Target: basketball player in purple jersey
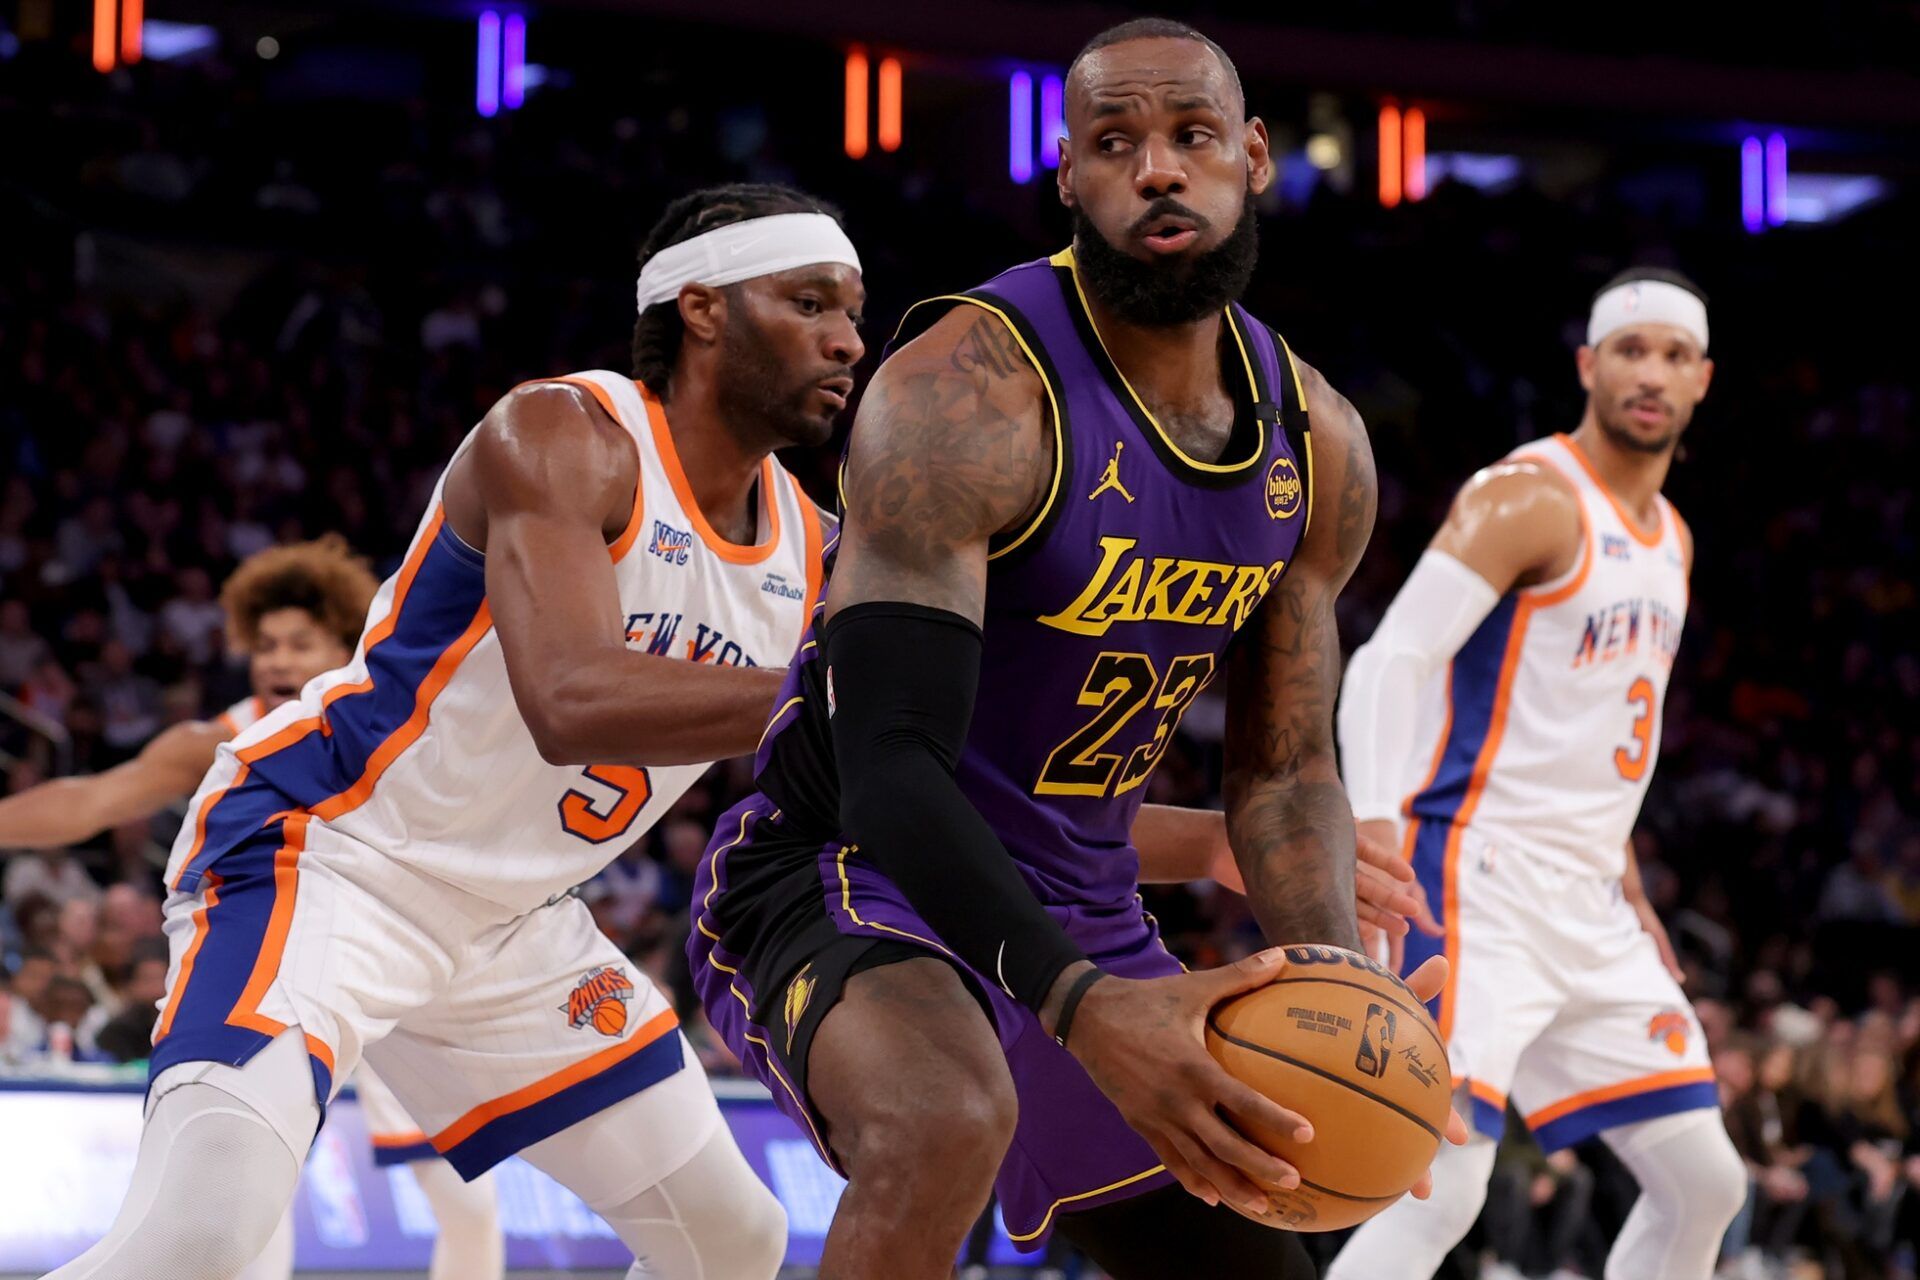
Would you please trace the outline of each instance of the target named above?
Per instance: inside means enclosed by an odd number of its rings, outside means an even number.
[[[724,816],[699,872],[690,960],[708,1014],[734,1050],[848,1181],[822,1256],[825,1280],[946,1278],[968,1226],[995,1188],[1013,1239],[1032,1248],[1056,1226],[1117,1279],[1311,1275],[1296,1237],[1252,1223],[1299,1174],[1238,1136],[1234,1117],[1310,1134],[1312,1121],[1257,1095],[1214,1065],[1199,1032],[1212,1003],[1278,977],[1284,961],[1269,951],[1222,970],[1183,974],[1136,897],[1139,861],[1128,835],[1149,778],[1187,705],[1217,675],[1228,680],[1227,821],[1234,854],[1269,939],[1357,946],[1353,823],[1334,763],[1332,713],[1340,665],[1332,602],[1365,548],[1376,486],[1367,439],[1353,408],[1237,304],[1257,258],[1251,200],[1271,179],[1266,138],[1222,49],[1182,24],[1142,19],[1097,36],[1074,62],[1059,185],[1076,224],[1073,248],[912,310],[863,402],[850,445],[833,583],[789,674],[756,761],[759,791]],[[1437,962],[1411,980],[1429,998],[1446,972]]]

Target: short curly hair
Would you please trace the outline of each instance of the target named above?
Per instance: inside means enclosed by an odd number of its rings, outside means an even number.
[[[840,223],[842,216],[838,208],[794,188],[777,184],[741,183],[699,189],[670,203],[652,228],[638,254],[641,269],[659,251],[716,228],[751,219],[790,213],[823,213]],[[633,376],[659,397],[666,394],[685,330],[676,299],[668,299],[646,309],[637,319],[632,340]]]
[[[253,648],[263,615],[285,608],[303,609],[351,650],[357,644],[370,604],[380,584],[365,560],[354,554],[342,536],[330,533],[312,541],[270,547],[246,558],[222,586],[220,602],[227,615],[228,640],[239,652]]]

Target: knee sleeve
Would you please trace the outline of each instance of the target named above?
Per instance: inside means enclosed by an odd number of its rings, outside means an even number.
[[[467,1183],[446,1161],[435,1159],[412,1162],[407,1167],[422,1191],[434,1215],[438,1229],[429,1270],[429,1280],[500,1280],[504,1273],[504,1247],[494,1180],[490,1173]]]
[[[293,1273],[296,1241],[292,1207],[289,1205],[265,1248],[235,1276],[233,1280],[289,1280]]]
[[[230,1093],[207,1083],[189,1082],[170,1089],[153,1104],[146,1123],[128,1195],[109,1234],[86,1253],[47,1280],[232,1280],[267,1248],[285,1214],[298,1179],[300,1163],[266,1119]]]
[[[1462,1148],[1443,1142],[1432,1167],[1433,1193],[1426,1201],[1405,1197],[1362,1225],[1344,1247],[1326,1273],[1326,1280],[1375,1280],[1382,1276],[1396,1276],[1414,1280],[1427,1280],[1472,1227],[1484,1203],[1496,1151],[1495,1142],[1477,1136]]]
[[[1746,1167],[1726,1134],[1719,1112],[1703,1109],[1655,1119],[1609,1131],[1603,1137],[1640,1184],[1641,1194],[1607,1257],[1606,1280],[1706,1280],[1712,1273],[1726,1230],[1744,1203],[1747,1190]]]
[[[779,1202],[754,1174],[727,1129],[722,1128],[682,1167],[627,1202],[600,1209],[602,1215],[637,1258],[627,1280],[773,1280],[785,1258],[787,1217]]]

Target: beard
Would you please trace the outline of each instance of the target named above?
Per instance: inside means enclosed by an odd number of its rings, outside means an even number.
[[[720,379],[715,393],[724,422],[756,439],[772,440],[778,448],[792,445],[817,446],[826,443],[833,435],[836,413],[820,411],[812,400],[819,380],[853,372],[845,366],[821,368],[803,377],[777,357],[771,341],[740,308],[730,313],[722,333],[720,354],[725,376]]]
[[[1678,421],[1661,435],[1650,437],[1636,432],[1632,427],[1621,421],[1618,415],[1608,411],[1596,411],[1596,420],[1602,432],[1610,442],[1625,451],[1651,455],[1657,455],[1674,450],[1678,445],[1686,425],[1685,421]]]
[[[1072,210],[1076,260],[1088,292],[1123,321],[1140,327],[1161,328],[1194,323],[1219,311],[1243,295],[1253,275],[1258,256],[1258,221],[1249,197],[1231,234],[1219,245],[1191,257],[1141,261],[1112,244],[1077,205]],[[1136,225],[1174,214],[1194,219],[1203,231],[1208,223],[1168,196],[1155,201]]]

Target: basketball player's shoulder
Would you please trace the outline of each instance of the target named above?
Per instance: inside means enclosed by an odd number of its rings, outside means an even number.
[[[1378,491],[1377,471],[1366,426],[1358,409],[1313,366],[1294,356],[1313,439],[1310,479],[1318,498],[1332,503],[1339,519],[1319,527],[1331,529],[1333,550],[1345,561],[1357,562],[1371,534],[1377,509]]]
[[[630,500],[638,458],[632,436],[586,384],[554,379],[520,384],[502,397],[487,414],[474,434],[471,448],[449,471],[450,492],[469,463],[474,480],[488,499],[526,497],[538,492],[567,497],[571,502],[593,502],[601,498]]]
[[[848,514],[871,531],[880,518],[931,532],[936,521],[949,533],[991,532],[1016,520],[1036,499],[1049,468],[1044,385],[1005,322],[985,309],[959,304],[882,363],[863,397],[852,434],[845,477]]]
[[[1546,532],[1558,531],[1578,535],[1582,520],[1582,507],[1578,491],[1566,473],[1543,459],[1517,453],[1476,471],[1459,490],[1454,503],[1454,515],[1478,522],[1488,522],[1516,533],[1533,527]]]

